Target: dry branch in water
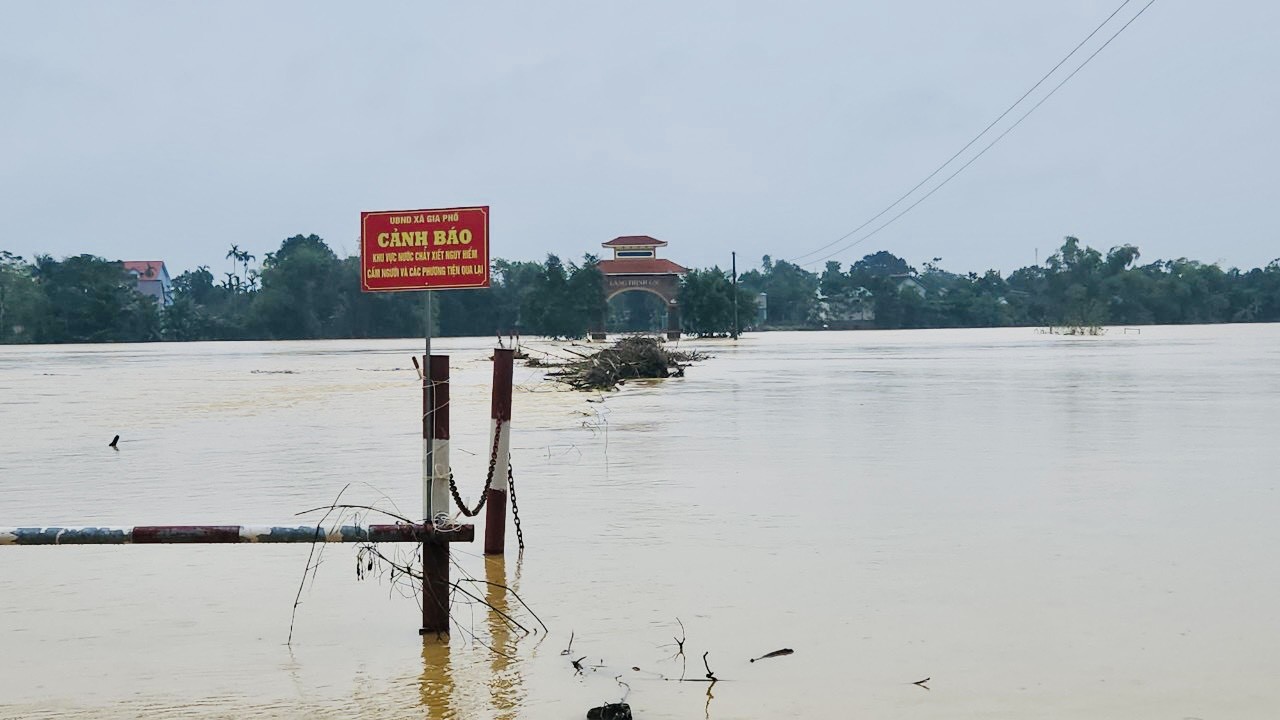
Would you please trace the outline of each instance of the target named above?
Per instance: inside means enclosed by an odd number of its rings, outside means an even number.
[[[421,563],[420,544],[415,543],[413,553],[406,559],[394,559],[385,555],[377,543],[366,542],[357,545],[356,562],[356,579],[361,580],[371,577],[388,578],[392,592],[399,591],[403,597],[419,598],[423,577]],[[411,518],[375,506],[341,502],[341,498],[350,486],[348,483],[329,505],[303,510],[296,515],[324,512],[317,526],[317,536],[311,543],[311,548],[295,600],[290,626],[290,643],[292,638],[294,620],[308,576],[314,580],[323,552],[322,531],[332,516],[334,524],[342,524],[345,515],[355,515],[358,525],[360,511],[381,514],[407,525],[417,525]],[[525,636],[539,632],[518,620],[512,613],[496,607],[472,589],[468,589],[464,584],[489,586],[498,589],[511,598],[538,623],[545,635],[548,631],[547,626],[518,593],[506,584],[473,577],[454,560],[451,565],[459,574],[458,579],[448,583],[451,591],[450,607],[460,600],[463,605],[481,606],[494,613],[497,619],[513,631]],[[506,657],[510,656],[485,643],[475,632],[458,621],[453,624],[475,642],[496,654]]]
[[[323,545],[318,543],[321,527],[331,514],[338,509],[342,495],[349,489],[351,483],[347,483],[339,492],[330,505],[325,508],[326,512],[317,525],[317,537],[310,545],[307,562],[303,572],[292,609],[291,614],[289,631],[286,644],[291,646],[292,638],[298,607],[301,603],[301,598],[305,587],[308,574],[314,578],[320,562],[316,557],[319,544],[321,554],[323,550]]]

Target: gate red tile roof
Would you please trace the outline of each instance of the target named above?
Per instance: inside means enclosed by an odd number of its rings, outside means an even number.
[[[689,270],[669,260],[657,258],[640,258],[638,259],[612,259],[599,261],[598,265],[601,271],[607,275],[626,274],[684,274]]]
[[[656,247],[665,246],[669,243],[646,235],[638,235],[634,236],[621,236],[602,244],[603,247]]]
[[[126,270],[135,271],[142,279],[154,279],[159,277],[161,269],[165,266],[162,261],[122,261],[123,266]]]

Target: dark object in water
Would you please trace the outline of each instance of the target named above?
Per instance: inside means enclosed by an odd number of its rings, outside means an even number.
[[[927,690],[930,690],[926,683],[928,683],[931,679],[931,677],[927,677],[922,680],[911,683],[920,687]]]
[[[109,444],[109,447],[113,449],[118,451],[117,445],[121,437],[117,434]]]
[[[636,378],[664,378],[683,375],[683,369],[688,363],[703,360],[707,356],[694,352],[684,352],[666,348],[655,339],[644,337],[628,337],[620,340],[612,346],[590,355],[578,355],[582,359],[558,365],[547,377],[566,384],[578,390],[607,390],[625,384],[626,380]]]
[[[629,705],[625,703],[617,703],[615,704],[607,703],[599,707],[591,708],[587,713],[588,720],[632,720],[633,717]]]
[[[758,658],[751,659],[750,662],[753,663],[760,660],[789,655],[794,653],[794,650],[787,648],[776,650],[766,654]]]

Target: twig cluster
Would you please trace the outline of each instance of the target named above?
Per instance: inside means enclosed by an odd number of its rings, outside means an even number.
[[[542,620],[516,591],[505,584],[475,577],[455,561],[451,564],[457,573],[457,579],[450,583],[450,609],[456,604],[481,606],[489,610],[512,631],[523,637],[540,633],[545,635],[550,631]],[[411,551],[398,550],[395,556],[388,555],[378,543],[368,542],[356,545],[356,580],[374,579],[387,580],[390,592],[413,598],[421,604],[422,569],[421,544],[413,543]],[[309,576],[313,582],[324,551],[321,532],[332,516],[338,524],[350,519],[359,525],[361,512],[379,514],[404,524],[415,525],[413,520],[401,514],[377,506],[340,502],[350,485],[348,483],[329,505],[301,511],[297,515],[324,512],[317,526],[317,537],[311,544],[309,556],[295,599],[290,625],[289,642],[291,643],[298,608]],[[496,588],[515,600],[523,611],[536,622],[536,627],[491,603],[477,590],[481,586]],[[453,624],[475,642],[498,655],[509,656],[486,643],[468,626],[459,621]]]
[[[578,359],[556,364],[540,362],[541,367],[554,367],[547,377],[580,390],[609,390],[634,378],[661,378],[682,376],[689,363],[706,359],[705,355],[695,352],[685,352],[666,348],[657,339],[646,337],[626,337],[609,347],[590,354],[563,349]]]

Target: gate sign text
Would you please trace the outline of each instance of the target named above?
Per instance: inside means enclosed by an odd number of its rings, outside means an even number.
[[[361,286],[365,292],[479,288],[489,287],[489,206],[424,210],[361,212]]]

